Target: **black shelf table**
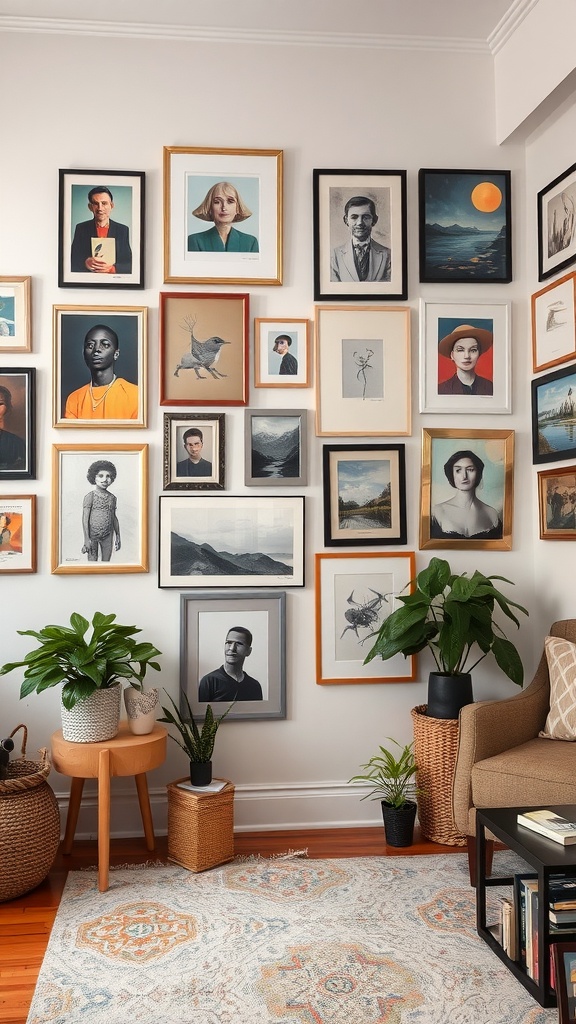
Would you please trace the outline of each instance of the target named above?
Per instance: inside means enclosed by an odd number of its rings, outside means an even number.
[[[548,884],[551,877],[576,877],[576,844],[564,846],[537,834],[517,823],[517,813],[540,808],[531,804],[530,806],[478,810],[476,819],[477,879],[476,895],[477,931],[481,937],[538,1002],[543,1008],[557,1005],[556,995],[550,984],[549,948],[552,942],[563,940],[561,936],[549,934]],[[486,876],[486,831],[491,833],[508,848],[516,853],[535,870],[538,882],[538,953],[539,975],[538,982],[534,981],[520,963],[511,959],[488,927],[486,902],[487,888],[494,886],[513,885],[513,877]],[[549,809],[572,821],[576,820],[576,805],[546,805]]]

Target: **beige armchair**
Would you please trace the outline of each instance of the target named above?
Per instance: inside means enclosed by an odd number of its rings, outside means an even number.
[[[475,884],[476,874],[475,818],[477,808],[487,808],[529,805],[540,807],[557,804],[576,804],[576,742],[539,738],[538,734],[544,727],[549,707],[550,688],[547,660],[544,651],[533,680],[525,689],[506,699],[472,703],[461,710],[457,756],[453,784],[453,812],[457,829],[468,838],[468,854],[471,884]],[[554,622],[549,633],[576,643],[576,618]],[[491,842],[489,849],[489,870],[493,846]]]

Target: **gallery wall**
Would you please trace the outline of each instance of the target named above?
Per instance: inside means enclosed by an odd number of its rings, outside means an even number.
[[[254,317],[313,317],[312,169],[407,169],[408,181],[408,300],[401,304],[411,309],[412,435],[389,439],[406,445],[408,543],[398,551],[415,551],[417,570],[437,551],[418,551],[421,427],[503,428],[515,430],[513,550],[453,551],[450,557],[454,570],[502,574],[515,582],[514,597],[530,609],[530,623],[515,637],[530,678],[551,616],[570,614],[568,594],[542,581],[553,544],[539,543],[531,456],[529,294],[534,285],[533,184],[563,169],[540,141],[531,144],[528,183],[523,142],[495,145],[493,61],[488,51],[433,48],[411,52],[384,48],[176,41],[35,33],[6,33],[1,72],[5,150],[0,195],[0,275],[31,275],[33,291],[33,349],[29,355],[5,356],[5,364],[37,368],[37,478],[24,486],[3,485],[6,493],[35,493],[38,498],[38,572],[31,576],[3,576],[0,661],[15,660],[30,648],[16,630],[65,622],[73,610],[90,618],[95,610],[117,613],[119,621],[135,623],[162,651],[162,683],[174,697],[178,692],[180,644],[180,591],[159,589],[157,577],[158,497],[162,492],[163,410],[159,405],[158,314],[160,291],[194,291],[194,285],[165,285],[163,279],[162,156],[165,145],[284,150],[284,282],[281,287],[202,286],[198,291],[248,291],[251,333]],[[237,783],[236,822],[239,828],[376,823],[380,808],[360,800],[345,782],[389,735],[404,743],[412,737],[411,708],[425,702],[429,659],[422,655],[415,683],[318,686],[315,679],[314,554],[323,551],[322,445],[327,440],[314,436],[315,374],[310,388],[298,390],[255,389],[251,342],[248,407],[265,409],[292,407],[309,409],[309,483],[302,491],[306,505],[305,588],[287,590],[287,714],[285,720],[226,722],[217,738],[214,772]],[[150,573],[101,576],[53,575],[50,570],[51,445],[105,443],[148,443],[150,460],[148,506]],[[52,427],[52,306],[97,304],[148,306],[148,427],[130,431],[59,430]],[[512,174],[513,281],[509,285],[419,285],[417,175],[420,167],[510,169]],[[139,170],[146,173],[146,280],[142,292],[57,287],[58,177],[59,168]],[[510,302],[512,317],[512,413],[488,417],[419,414],[419,300]],[[19,702],[16,674],[0,681],[0,734],[25,721],[30,731],[29,752],[46,744],[59,723],[59,694],[51,691]],[[244,485],[244,409],[226,408],[226,491],[230,495],[267,493]],[[183,755],[170,743],[167,763],[149,778],[157,828],[165,828],[165,784],[187,772]],[[137,806],[126,780],[115,780],[112,829],[117,835],[139,831]],[[475,695],[485,699],[512,692],[514,687],[485,661],[475,673]],[[88,835],[95,831],[94,791],[83,807],[79,830]],[[50,781],[62,801],[68,781],[54,773]],[[565,564],[565,543],[554,550],[554,561]]]

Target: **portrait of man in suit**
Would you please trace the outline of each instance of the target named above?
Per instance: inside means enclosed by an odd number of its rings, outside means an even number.
[[[338,282],[361,281],[380,281],[389,282],[391,278],[391,249],[375,241],[372,237],[372,230],[379,221],[375,203],[372,199],[362,195],[357,195],[348,199],[344,208],[343,220],[350,233],[349,239],[343,244],[336,246],[332,251],[330,267],[330,280]]]
[[[132,274],[132,254],[129,237],[129,227],[111,219],[111,213],[114,208],[114,201],[112,191],[106,185],[97,185],[90,189],[88,196],[88,208],[92,215],[92,219],[76,224],[71,249],[71,271],[75,273],[120,274]]]

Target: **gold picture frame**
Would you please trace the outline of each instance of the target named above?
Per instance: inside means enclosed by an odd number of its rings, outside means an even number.
[[[440,428],[422,430],[422,447],[420,549],[436,548],[512,550],[514,430],[500,430]],[[481,484],[482,498],[475,495]]]
[[[540,540],[576,540],[576,465],[538,471],[538,487]]]
[[[19,352],[28,352],[32,351],[31,328],[31,276],[0,276],[0,353]]]
[[[137,444],[77,445],[52,445],[52,527],[51,570],[53,574],[108,574],[148,572],[148,444]],[[95,479],[99,473],[112,477],[108,481]],[[94,499],[97,492],[100,500],[97,504]]]
[[[4,495],[0,496],[0,575],[35,573],[37,568],[36,515],[36,495]]]
[[[310,386],[309,376],[311,337],[311,325],[309,319],[281,318],[254,318],[254,387],[259,388],[305,388]],[[285,344],[280,341],[284,336]]]

